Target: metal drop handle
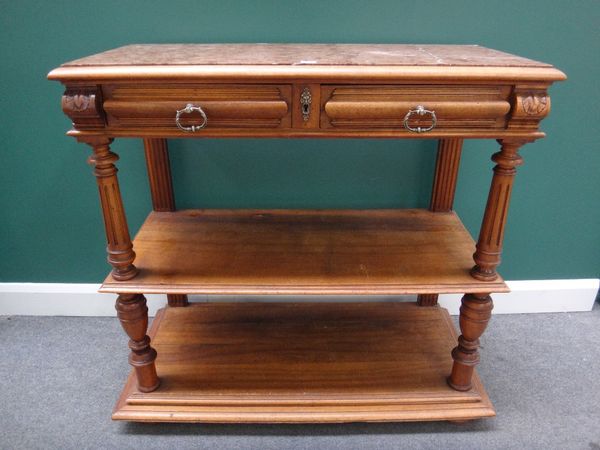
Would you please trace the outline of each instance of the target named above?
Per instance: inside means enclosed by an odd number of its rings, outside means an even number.
[[[207,117],[204,111],[200,106],[196,106],[192,104],[187,104],[186,107],[176,112],[175,121],[178,128],[185,132],[196,132],[207,126]],[[199,125],[183,126],[180,122],[180,118],[182,114],[189,114],[194,111],[199,112],[203,120],[203,122]]]
[[[431,131],[435,127],[437,123],[437,119],[435,111],[425,109],[423,105],[419,105],[413,110],[409,110],[404,119],[403,124],[406,129],[410,131],[419,133]],[[414,128],[410,126],[408,122],[413,114],[423,116],[430,113],[432,122],[430,126],[426,128],[418,127]]]

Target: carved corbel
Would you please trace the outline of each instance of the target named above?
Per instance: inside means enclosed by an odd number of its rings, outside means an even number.
[[[105,124],[105,116],[102,107],[102,97],[100,88],[96,85],[78,85],[74,86],[67,86],[62,98],[62,108],[64,112],[72,121],[74,128],[78,130],[95,130],[104,128]]]
[[[539,126],[540,121],[549,114],[551,107],[550,97],[547,94],[545,87],[527,86],[516,86],[512,98],[512,107],[510,119],[508,123],[508,129],[529,130],[537,130]]]

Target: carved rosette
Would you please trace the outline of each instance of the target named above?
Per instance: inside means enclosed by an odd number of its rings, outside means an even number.
[[[519,102],[520,100],[522,110],[528,115],[535,116],[541,116],[545,115],[548,108],[549,98],[544,94],[529,93],[529,95],[519,97]]]
[[[513,103],[511,115],[508,125],[508,129],[531,130],[537,130],[539,126],[540,121],[549,114],[551,105],[550,98],[544,89],[517,86],[514,92],[513,99]]]
[[[102,98],[100,88],[96,85],[87,85],[85,86],[79,85],[77,86],[67,86],[62,98],[62,108],[64,112],[72,121],[74,128],[78,130],[93,130],[105,127],[105,117],[102,108]]]

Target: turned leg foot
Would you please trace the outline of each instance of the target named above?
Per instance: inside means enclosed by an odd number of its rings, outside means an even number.
[[[479,362],[479,338],[483,333],[490,319],[493,306],[492,298],[486,294],[466,294],[462,300],[462,305],[460,309],[460,316],[459,321],[462,334],[458,339],[458,346],[453,349],[452,356],[454,361],[451,375],[448,380],[448,384],[454,389],[460,391],[465,391],[470,390],[472,386],[471,381],[473,372],[475,367]]]
[[[116,306],[117,314],[123,328],[130,338],[129,345],[131,352],[129,358],[129,362],[135,369],[139,391],[144,392],[150,392],[157,389],[160,383],[156,370],[154,361],[157,355],[156,351],[150,346],[150,338],[146,333],[148,322],[148,311],[145,297],[140,294],[122,294],[117,297]]]

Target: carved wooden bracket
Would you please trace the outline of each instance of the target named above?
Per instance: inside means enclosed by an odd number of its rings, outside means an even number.
[[[551,105],[550,98],[547,94],[545,88],[521,86],[516,86],[513,96],[511,115],[508,125],[508,129],[533,130],[537,130],[539,126],[540,121],[549,114]]]
[[[74,129],[81,130],[96,130],[105,126],[105,117],[102,108],[102,97],[100,88],[96,85],[78,85],[76,86],[67,86],[62,98],[62,108],[65,114],[72,119]]]
[[[519,97],[522,109],[527,115],[538,116],[546,116],[549,104],[549,98],[545,94],[537,94],[532,92],[528,95]]]

